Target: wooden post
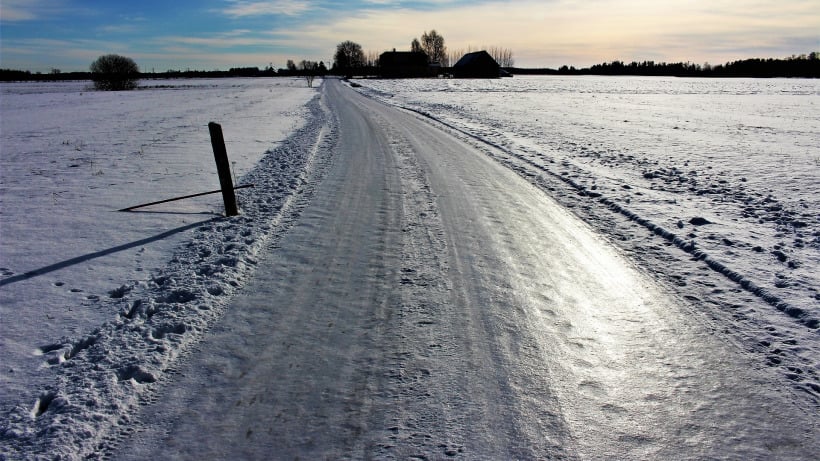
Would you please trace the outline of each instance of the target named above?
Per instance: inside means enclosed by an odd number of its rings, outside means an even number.
[[[235,194],[230,171],[230,166],[221,127],[218,123],[210,122],[208,126],[218,172],[219,179],[224,201],[226,216],[235,216],[239,214],[237,207]]]

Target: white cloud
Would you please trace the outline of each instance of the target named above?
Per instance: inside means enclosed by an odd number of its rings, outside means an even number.
[[[175,44],[201,47],[226,48],[230,48],[244,46],[270,46],[272,42],[268,39],[253,37],[240,37],[225,35],[220,35],[213,37],[200,37],[168,36],[156,39],[156,43],[168,44],[171,45]]]
[[[154,37],[148,42],[161,46],[165,49],[169,47],[185,49],[187,51],[183,54],[187,56],[188,52],[194,49],[201,51],[208,49],[221,49],[251,47],[272,47],[275,43],[268,34],[260,34],[250,30],[244,29],[235,29],[207,36],[186,36],[182,35]]]
[[[282,15],[290,16],[294,16],[302,14],[310,9],[310,2],[306,1],[292,0],[251,1],[242,0],[228,0],[229,6],[220,11],[229,17],[236,18],[255,16]]]
[[[660,2],[653,0],[560,0],[549,2],[528,1],[482,3],[475,5],[455,5],[430,11],[416,11],[408,9],[374,9],[340,16],[328,24],[307,26],[292,34],[293,43],[308,41],[332,50],[339,41],[348,39],[358,42],[367,50],[378,51],[409,48],[410,41],[426,30],[435,29],[443,35],[450,51],[469,47],[496,46],[513,49],[518,65],[530,67],[544,66],[555,67],[565,64],[584,66],[609,60],[708,61],[716,63],[748,57],[778,57],[812,50],[776,50],[765,44],[776,42],[799,42],[807,37],[816,37],[820,27],[820,10],[816,10],[816,0],[782,0],[776,3],[759,0]]]
[[[58,6],[59,1],[37,0],[3,0],[0,4],[0,19],[3,22],[10,22],[29,21],[39,19],[50,12],[53,12]]]
[[[32,39],[10,40],[3,42],[3,67],[36,71],[47,71],[52,68],[59,68],[65,71],[86,71],[91,62],[101,55],[111,53],[130,54],[129,44],[109,41],[83,39],[69,40],[43,39]]]

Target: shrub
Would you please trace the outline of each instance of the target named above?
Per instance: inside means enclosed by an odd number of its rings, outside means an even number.
[[[136,63],[130,58],[114,54],[109,54],[100,57],[91,64],[90,69],[94,83],[96,89],[101,90],[112,91],[131,90],[136,88],[139,80],[139,69]]]

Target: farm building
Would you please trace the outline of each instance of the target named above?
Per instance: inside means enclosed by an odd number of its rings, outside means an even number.
[[[465,54],[453,67],[452,72],[453,76],[457,78],[497,78],[502,75],[502,71],[498,63],[485,51],[480,51],[476,52]]]
[[[427,56],[424,52],[398,51],[394,50],[390,52],[385,52],[380,55],[379,62],[379,67],[381,76],[387,78],[403,78],[426,77],[433,75],[429,65]]]

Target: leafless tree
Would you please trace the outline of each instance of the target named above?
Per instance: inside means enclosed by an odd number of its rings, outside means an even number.
[[[319,66],[317,62],[305,60],[302,60],[299,65],[299,69],[303,74],[309,87],[312,87],[315,78],[318,72]]]
[[[365,66],[370,67],[378,67],[379,61],[380,53],[376,51],[368,51],[366,53]]]
[[[455,50],[449,50],[448,53],[448,60],[450,65],[453,65],[459,61],[466,53],[464,49],[457,49]]]
[[[512,67],[514,63],[513,53],[511,49],[507,48],[497,47],[493,46],[488,49],[488,52],[501,67]]]
[[[423,51],[427,54],[429,62],[434,63],[439,63],[443,66],[447,66],[448,62],[447,63],[448,58],[443,36],[437,33],[436,30],[431,30],[429,33],[425,31],[422,35],[420,43]]]
[[[334,68],[339,72],[350,75],[354,69],[359,69],[364,67],[366,58],[361,46],[357,43],[348,40],[337,45],[337,50],[334,56]]]
[[[417,38],[414,38],[411,43],[411,52],[423,52],[423,50],[421,44]]]

